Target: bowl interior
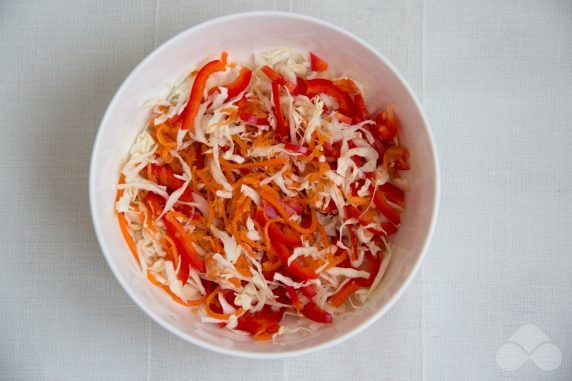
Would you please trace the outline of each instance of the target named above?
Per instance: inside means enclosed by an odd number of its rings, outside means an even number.
[[[417,268],[431,232],[436,206],[436,163],[429,131],[418,104],[398,74],[374,51],[344,31],[315,19],[289,14],[261,12],[235,15],[214,20],[188,30],[168,41],[149,56],[133,71],[114,97],[103,119],[94,148],[90,177],[90,194],[94,224],[103,251],[113,271],[125,289],[140,306],[159,323],[184,339],[207,348],[230,354],[255,357],[280,357],[304,352],[338,342],[363,328],[384,312],[395,300]],[[336,72],[354,77],[365,85],[368,107],[373,110],[389,102],[393,105],[402,124],[401,138],[411,153],[410,161],[412,168],[406,175],[413,189],[407,194],[407,208],[403,215],[402,228],[393,241],[401,248],[393,257],[391,264],[378,290],[365,307],[348,319],[322,328],[307,337],[300,332],[286,335],[277,343],[254,342],[250,338],[234,335],[213,325],[204,324],[188,310],[175,304],[164,292],[149,284],[135,264],[121,235],[114,213],[115,186],[120,168],[135,137],[142,128],[148,116],[148,110],[140,106],[143,101],[154,98],[168,90],[166,84],[173,82],[194,65],[226,49],[232,58],[250,63],[252,51],[287,46],[315,52],[327,60]]]

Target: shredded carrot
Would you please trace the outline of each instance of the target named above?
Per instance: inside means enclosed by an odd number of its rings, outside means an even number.
[[[347,257],[347,252],[344,250],[341,255],[332,255],[330,252],[328,255],[328,264],[325,268],[326,270],[335,267],[343,262]]]
[[[168,141],[165,137],[163,133],[169,127],[164,123],[156,127],[156,131],[157,141],[163,146],[169,149],[173,149],[176,148],[177,144],[175,141]]]
[[[337,307],[341,306],[352,294],[360,288],[359,283],[350,281],[339,290],[335,295],[330,298],[329,302],[332,306]]]
[[[139,267],[141,268],[141,266],[136,246],[134,240],[129,232],[129,228],[127,222],[125,218],[124,213],[117,213],[117,216],[121,231],[124,238],[129,248]]]
[[[124,190],[122,189],[118,189],[116,194],[116,198],[115,201],[117,202],[123,196]],[[125,183],[125,177],[123,173],[121,173],[118,180],[118,185],[126,184]]]
[[[178,251],[176,246],[172,239],[167,235],[164,235],[163,239],[161,241],[163,247],[165,251],[173,261],[175,268],[179,267],[178,266]]]
[[[216,289],[207,296],[205,303],[205,309],[208,315],[213,318],[221,320],[227,320],[230,318],[231,314],[218,313],[212,310],[211,305],[212,302],[214,298],[218,295],[220,287],[217,287]],[[242,313],[242,309],[240,308],[234,313],[233,314],[238,316]]]
[[[237,260],[235,264],[235,267],[240,274],[247,277],[252,275],[250,268],[246,259],[243,255],[240,255]]]

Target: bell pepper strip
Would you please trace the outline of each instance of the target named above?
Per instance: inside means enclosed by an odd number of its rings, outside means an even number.
[[[273,69],[266,65],[261,68],[261,70],[272,82],[282,86],[286,87],[291,94],[296,95],[302,93],[305,89],[305,82],[302,78],[297,78],[298,82],[295,84],[287,80],[280,74]]]
[[[291,88],[293,87],[287,85],[286,87],[289,89],[290,93],[294,96],[301,94],[305,94],[307,88],[307,84],[305,80],[303,78],[297,77],[297,81],[295,87]]]
[[[243,66],[240,71],[238,77],[234,81],[229,84],[225,85],[228,92],[227,99],[231,99],[237,96],[246,89],[250,82],[252,75],[252,71],[249,69]]]
[[[162,213],[166,200],[162,197],[152,192],[147,192],[146,196],[145,197],[145,201],[151,212],[154,217],[157,217]]]
[[[261,70],[271,81],[272,82],[276,82],[280,84],[285,84],[285,81],[283,77],[277,72],[273,69],[271,68],[267,65],[266,65],[261,68]]]
[[[311,320],[321,323],[329,324],[333,322],[333,316],[329,313],[321,308],[312,301],[310,301],[304,305],[301,311],[304,316]]]
[[[226,51],[222,51],[221,53],[221,57],[220,59],[223,64],[226,65],[228,64],[228,52]]]
[[[375,137],[385,141],[392,141],[395,137],[397,133],[397,128],[394,124],[389,122],[385,113],[379,113],[375,118],[376,125],[373,128],[371,132]]]
[[[247,332],[259,339],[270,339],[273,334],[278,332],[285,310],[284,308],[274,309],[268,305],[265,305],[260,311],[254,312],[248,311],[238,318],[238,323],[236,329]]]
[[[236,103],[238,110],[238,115],[239,119],[249,124],[258,126],[263,125],[268,125],[268,113],[263,110],[260,105],[254,102],[248,100],[248,99],[244,97]]]
[[[352,118],[356,112],[356,107],[354,102],[348,94],[333,84],[332,81],[325,79],[311,79],[306,81],[307,86],[306,95],[311,98],[319,94],[325,94],[331,96],[337,100],[339,107],[339,112]]]
[[[276,134],[280,139],[284,139],[288,138],[289,130],[283,117],[280,103],[280,99],[279,86],[277,81],[273,81],[271,87],[272,85],[272,97],[277,126],[276,130]]]
[[[369,115],[365,101],[362,95],[359,94],[355,95],[354,100],[357,112],[356,116],[359,116],[358,121],[360,122],[368,119],[368,115]]]
[[[373,200],[376,207],[378,211],[384,215],[389,221],[395,225],[400,225],[400,213],[386,202],[384,194],[382,191],[378,190],[375,193]]]
[[[342,78],[344,79],[333,80],[332,82],[339,88],[343,91],[347,93],[352,95],[361,93],[355,82],[348,78]]]
[[[213,74],[217,72],[223,71],[226,69],[226,65],[220,60],[214,60],[203,66],[196,75],[189,97],[189,100],[182,114],[182,124],[181,128],[184,130],[193,130],[195,120],[199,110],[208,79]]]
[[[356,278],[352,279],[333,295],[328,301],[328,303],[335,307],[339,307],[356,291],[361,288],[370,287],[373,283],[378,274],[381,264],[381,262],[378,255],[374,255],[369,252],[367,252],[365,261],[366,269],[370,274],[367,278]]]
[[[397,233],[398,229],[396,226],[391,223],[383,223],[381,224],[381,228],[383,231],[384,235],[388,236]],[[379,233],[378,231],[374,231],[373,233]]]
[[[389,182],[386,182],[378,187],[378,192],[382,192],[387,200],[392,202],[403,208],[405,205],[405,195],[403,191],[399,188]]]
[[[285,200],[281,200],[281,205],[285,208],[287,212],[291,215],[295,214],[300,215],[303,213],[305,208],[303,202],[302,204],[299,200],[293,199],[283,199]]]
[[[300,290],[301,290],[302,294],[306,296],[310,300],[314,298],[317,294],[316,286],[314,284],[310,284],[310,285],[302,287]]]
[[[355,280],[359,283],[361,287],[370,287],[373,283],[380,269],[381,261],[378,255],[375,255],[368,251],[365,256],[365,260],[364,260],[366,268],[365,270],[370,273],[369,278],[356,278]]]
[[[356,291],[362,287],[359,284],[356,280],[357,279],[353,279],[348,282],[331,297],[328,301],[328,303],[335,307],[339,307]]]
[[[184,181],[176,177],[174,171],[170,167],[166,166],[160,166],[152,163],[151,168],[151,176],[153,177],[148,180],[156,181],[159,184],[167,187],[168,191],[174,191],[180,188],[184,183]],[[191,190],[188,187],[181,195],[179,199],[185,202],[192,202],[193,198]]]
[[[191,241],[183,227],[171,213],[167,213],[163,218],[168,234],[174,242],[181,257],[187,259],[188,263],[199,271],[204,273],[206,270],[205,263],[195,250],[191,243]]]
[[[274,251],[282,263],[287,269],[290,274],[301,280],[316,279],[318,276],[314,270],[305,266],[301,264],[299,258],[295,259],[289,266],[288,261],[291,254],[289,250],[286,246],[279,242],[273,241],[271,244]]]
[[[219,287],[218,287],[208,295],[205,301],[205,307],[207,314],[211,317],[215,319],[224,320],[228,320],[231,315],[239,315],[242,313],[242,309],[238,309],[237,311],[232,314],[227,314],[216,312],[212,305],[214,298],[218,296],[219,292],[221,292]]]
[[[311,70],[314,71],[319,72],[326,71],[328,68],[328,63],[312,52],[310,52]]]
[[[285,143],[284,148],[284,149],[288,151],[306,156],[310,154],[313,150],[309,147],[304,145],[297,145],[289,143]]]
[[[300,235],[290,231],[285,231],[281,229],[275,222],[268,222],[268,234],[271,240],[278,242],[290,248],[300,247],[301,243]]]
[[[294,308],[298,311],[301,311],[302,307],[302,304],[294,288],[290,286],[285,286],[285,288]]]

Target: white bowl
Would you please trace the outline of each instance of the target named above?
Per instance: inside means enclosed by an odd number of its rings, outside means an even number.
[[[402,294],[419,268],[433,231],[438,204],[438,169],[435,148],[429,127],[419,102],[404,79],[386,59],[366,43],[342,29],[317,19],[289,13],[269,12],[253,12],[232,15],[212,20],[189,29],[172,38],[154,51],[135,68],[114,96],[102,120],[93,149],[89,187],[92,216],[99,243],[112,271],[131,298],[155,321],[182,339],[207,349],[231,355],[255,358],[281,358],[304,354],[335,345],[362,331],[387,311]],[[226,50],[236,60],[250,60],[253,51],[283,46],[293,47],[316,52],[325,59],[335,71],[354,77],[365,85],[368,105],[378,107],[387,103],[392,103],[402,124],[401,139],[411,152],[410,162],[412,170],[406,173],[413,189],[407,194],[407,207],[402,217],[402,228],[393,240],[402,249],[394,257],[376,295],[364,307],[346,320],[324,326],[309,337],[302,337],[300,333],[292,333],[281,338],[281,343],[256,342],[247,337],[238,337],[214,325],[204,324],[187,309],[176,304],[161,290],[150,284],[138,269],[121,234],[114,212],[115,189],[120,167],[135,137],[141,131],[149,112],[140,106],[141,102],[165,91],[165,84],[179,77],[193,65],[208,56]]]

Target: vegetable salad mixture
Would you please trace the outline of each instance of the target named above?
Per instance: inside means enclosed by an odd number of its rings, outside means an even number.
[[[370,114],[361,83],[345,76],[335,76],[324,60],[314,54],[291,49],[279,49],[254,55],[252,67],[232,61],[226,53],[195,70],[173,86],[166,98],[153,101],[150,120],[133,145],[119,179],[116,209],[120,227],[128,245],[148,280],[168,293],[176,303],[189,307],[205,322],[214,323],[234,332],[265,340],[295,330],[308,330],[344,317],[362,305],[381,280],[391,258],[392,246],[386,239],[398,231],[408,183],[400,175],[400,171],[409,169],[407,149],[399,144],[397,118],[389,105]]]

